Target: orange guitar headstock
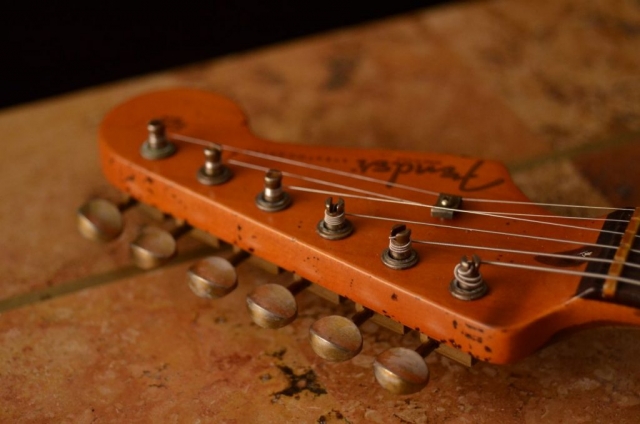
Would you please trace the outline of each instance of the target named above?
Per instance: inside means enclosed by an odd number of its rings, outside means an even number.
[[[519,359],[547,343],[555,334],[571,328],[604,322],[640,325],[638,209],[615,210],[608,219],[571,219],[555,216],[528,201],[511,180],[504,165],[473,158],[415,152],[329,148],[277,143],[260,139],[250,132],[245,115],[234,103],[217,95],[193,90],[171,90],[144,95],[129,101],[112,111],[102,123],[99,135],[102,166],[108,181],[133,198],[153,206],[192,227],[198,228],[297,275],[292,287],[273,306],[268,289],[247,300],[250,310],[267,325],[277,326],[296,315],[290,309],[293,294],[313,283],[356,303],[361,311],[346,323],[334,317],[311,327],[311,340],[315,349],[332,360],[344,359],[358,352],[358,339],[351,329],[361,321],[376,316],[393,320],[399,328],[415,330],[429,338],[419,354],[447,345],[480,360],[502,364]],[[402,373],[402,352],[386,352],[375,365],[379,381]],[[194,291],[222,293],[232,288],[232,269],[225,269],[225,287],[212,289],[205,283],[192,283]],[[423,370],[409,376],[426,380]],[[413,391],[406,383],[398,392]]]

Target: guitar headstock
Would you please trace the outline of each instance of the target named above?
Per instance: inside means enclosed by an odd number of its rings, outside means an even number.
[[[638,308],[585,298],[589,293],[580,291],[592,263],[582,259],[599,255],[602,220],[565,221],[530,203],[511,181],[506,168],[499,163],[471,158],[416,152],[347,149],[277,143],[257,138],[250,131],[246,117],[235,103],[213,94],[192,90],[171,90],[140,96],[114,109],[102,123],[99,135],[102,166],[108,181],[133,198],[264,259],[359,305],[365,314],[382,316],[429,337],[427,350],[446,345],[462,351],[480,360],[498,363],[511,362],[535,351],[562,330],[599,322],[640,323]],[[337,342],[322,336],[321,325],[311,332],[319,344]]]

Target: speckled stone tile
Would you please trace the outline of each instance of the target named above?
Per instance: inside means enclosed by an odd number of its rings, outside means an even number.
[[[536,201],[600,205],[637,203],[637,134],[639,130],[638,2],[561,2],[492,1],[460,3],[102,87],[0,112],[4,151],[0,158],[0,235],[0,303],[27,295],[67,294],[0,313],[0,422],[301,422],[400,423],[455,422],[518,423],[573,422],[636,423],[640,414],[640,336],[638,329],[591,329],[568,337],[509,367],[480,363],[468,369],[436,354],[427,358],[432,374],[430,385],[419,394],[399,397],[386,393],[376,385],[370,368],[375,356],[390,346],[416,347],[416,335],[398,336],[367,322],[363,327],[365,342],[363,353],[347,363],[329,364],[315,357],[307,342],[309,326],[315,319],[333,313],[350,313],[348,306],[336,307],[304,293],[300,296],[301,314],[292,326],[276,331],[261,330],[249,322],[243,296],[253,286],[270,278],[251,263],[241,265],[241,288],[223,300],[208,302],[193,297],[183,280],[188,261],[147,273],[135,273],[130,267],[126,244],[149,217],[137,211],[127,212],[127,228],[120,240],[103,246],[83,240],[75,230],[74,211],[82,202],[94,196],[118,197],[99,174],[95,137],[99,120],[109,109],[137,93],[183,85],[218,91],[235,99],[249,115],[252,128],[263,137],[288,142],[448,152],[508,161],[522,190]],[[202,244],[186,238],[181,245],[186,255],[201,252]]]

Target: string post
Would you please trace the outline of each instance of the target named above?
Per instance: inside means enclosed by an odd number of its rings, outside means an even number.
[[[460,262],[453,269],[454,278],[451,282],[449,288],[452,295],[461,300],[469,301],[478,299],[484,296],[487,292],[488,288],[479,270],[481,264],[481,260],[475,253],[470,260],[466,255],[462,257]]]
[[[255,201],[258,208],[267,212],[274,212],[286,209],[291,203],[291,198],[289,194],[282,189],[282,172],[275,169],[270,169],[265,173],[264,182],[264,190],[256,196]]]
[[[197,172],[197,180],[204,185],[217,185],[225,183],[232,177],[232,173],[230,169],[222,163],[222,149],[220,145],[214,144],[205,148],[204,149],[205,163]]]
[[[450,194],[440,193],[437,200],[435,204],[431,209],[431,216],[435,218],[448,219],[453,219],[456,210],[460,210],[462,203],[462,197]]]
[[[400,270],[409,268],[415,265],[418,261],[418,257],[417,252],[413,249],[411,241],[411,230],[407,228],[405,224],[397,224],[392,227],[389,238],[389,247],[382,252],[381,257],[383,263],[390,268]]]
[[[325,202],[324,218],[318,222],[316,229],[318,234],[322,237],[329,240],[338,240],[348,237],[353,231],[353,226],[351,222],[345,218],[345,203],[342,198],[338,198],[337,202],[333,203],[332,197],[328,197]]]
[[[140,149],[140,153],[146,160],[157,160],[169,157],[175,153],[177,147],[166,137],[166,128],[163,121],[159,119],[152,119],[147,123],[148,137],[143,143]]]

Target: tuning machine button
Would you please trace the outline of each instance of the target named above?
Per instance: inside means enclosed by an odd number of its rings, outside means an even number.
[[[326,360],[333,362],[340,362],[348,360],[354,357],[362,350],[363,340],[359,327],[366,321],[373,316],[373,311],[366,309],[358,312],[350,319],[338,315],[324,317],[316,321],[310,328],[310,343],[312,348],[316,354]]]
[[[201,298],[212,299],[220,298],[232,292],[237,286],[237,275],[235,267],[250,255],[242,250],[236,252],[228,259],[217,256],[213,256],[202,259],[193,264],[187,272],[187,278],[189,286],[194,293]]]
[[[291,203],[291,198],[289,194],[282,189],[282,171],[271,169],[266,172],[264,180],[264,190],[256,196],[255,201],[258,208],[267,212],[276,212],[286,209]]]
[[[257,287],[247,296],[246,301],[247,307],[253,322],[261,327],[275,329],[283,327],[291,323],[297,316],[298,309],[295,295],[308,287],[311,283],[302,279],[294,274],[292,274],[292,283],[287,287],[279,284],[271,283],[261,285]]]
[[[174,154],[176,150],[176,146],[167,138],[165,125],[162,120],[154,119],[149,121],[147,126],[148,132],[148,138],[145,140],[140,148],[140,153],[142,157],[148,160],[157,160],[165,158]]]
[[[150,226],[143,227],[140,233],[130,245],[131,256],[135,264],[142,269],[150,269],[155,268],[167,262],[176,255],[176,240],[191,230],[189,225],[181,223],[170,231]]]
[[[77,226],[79,231],[85,238],[96,241],[103,241],[105,242],[113,240],[121,234],[123,229],[123,221],[122,212],[123,212],[137,203],[135,200],[131,198],[123,202],[116,204],[104,199],[93,199],[82,205],[77,211]]]
[[[429,369],[424,358],[436,349],[440,344],[434,340],[430,339],[414,350],[401,347],[393,347],[383,352],[376,357],[373,368],[375,377],[379,384],[385,389],[395,394],[409,394],[417,392],[424,388],[428,384],[430,376]]]

